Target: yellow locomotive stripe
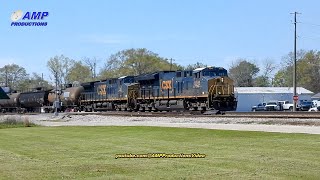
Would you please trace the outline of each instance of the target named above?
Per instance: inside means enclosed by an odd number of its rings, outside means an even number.
[[[156,100],[165,99],[185,99],[190,98],[188,99],[199,98],[208,98],[208,96],[170,96],[169,98],[167,97],[150,97],[150,98],[150,99]],[[99,101],[97,102],[101,101],[105,102],[114,101],[126,101],[129,99],[127,98],[113,98],[109,99],[99,99],[85,100],[81,100],[81,102],[86,102]],[[139,97],[135,99],[139,100],[148,99],[149,99],[149,98],[149,97],[145,97],[146,98],[140,97]],[[218,97],[229,97],[229,95],[221,95]]]

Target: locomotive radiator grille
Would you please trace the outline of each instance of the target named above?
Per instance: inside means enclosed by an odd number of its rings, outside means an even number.
[[[233,94],[234,93],[234,89],[233,82],[230,78],[226,77],[220,77],[222,78],[218,78],[210,80],[209,79],[208,86],[209,84],[208,89],[209,96],[213,97],[222,96],[229,96]]]

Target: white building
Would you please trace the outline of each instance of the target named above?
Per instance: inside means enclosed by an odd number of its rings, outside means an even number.
[[[293,103],[293,87],[235,87],[235,96],[236,94],[238,100],[237,111],[243,112],[247,111],[251,111],[251,107],[260,103],[272,101],[284,100],[288,100]],[[299,100],[311,100],[311,98],[314,94],[314,93],[302,87],[297,87],[297,95],[299,96]]]

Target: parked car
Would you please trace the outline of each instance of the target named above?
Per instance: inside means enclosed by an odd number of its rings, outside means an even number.
[[[252,106],[252,110],[253,112],[258,111],[265,111],[266,109],[265,105],[266,107],[266,103],[259,103],[258,105]]]
[[[274,111],[278,109],[278,102],[276,101],[271,101],[267,103],[265,109],[266,107],[266,111]]]
[[[320,111],[320,106],[316,107],[313,107],[308,110],[309,111],[317,111],[315,112]]]
[[[316,107],[320,106],[320,100],[313,100],[312,103],[313,101],[313,106]]]
[[[302,101],[298,106],[298,110],[303,111],[307,111],[311,108],[313,107],[313,102],[309,101]]]

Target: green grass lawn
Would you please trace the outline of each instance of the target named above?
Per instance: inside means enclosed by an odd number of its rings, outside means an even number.
[[[320,179],[320,136],[316,135],[229,131],[215,130],[153,127],[26,127],[20,128],[0,129],[0,179],[81,179],[85,178],[104,179],[157,179],[161,178],[170,179],[220,179],[231,178],[254,179]],[[179,158],[175,159],[163,158],[125,159],[115,159],[115,154],[130,153],[136,154],[149,153],[200,153],[206,154],[207,158]]]

